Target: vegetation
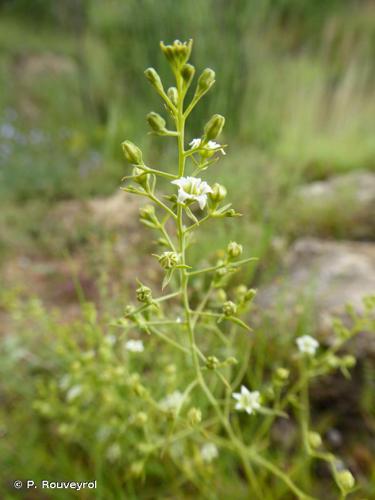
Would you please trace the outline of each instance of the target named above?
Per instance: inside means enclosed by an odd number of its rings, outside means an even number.
[[[10,487],[14,479],[98,481],[97,490],[80,490],[81,498],[229,498],[372,498],[375,468],[368,443],[373,427],[373,368],[369,359],[355,360],[348,346],[360,331],[374,331],[373,298],[365,299],[362,314],[348,307],[349,324],[337,319],[329,341],[317,335],[312,305],[299,296],[291,309],[263,311],[254,298],[256,291],[278,275],[289,244],[302,233],[344,238],[351,237],[353,195],[344,189],[326,213],[323,207],[295,197],[299,186],[345,173],[374,170],[374,86],[375,24],[371,2],[272,0],[227,2],[134,0],[39,2],[1,0],[0,5],[0,241],[1,399],[0,419],[1,497],[11,499],[32,493]],[[323,382],[338,384],[353,372],[352,392],[358,391],[357,421],[352,423],[340,406],[320,408],[313,395]],[[97,217],[93,207],[111,197],[125,174],[122,217],[112,208],[110,225]],[[174,59],[177,52],[190,56],[190,45],[157,46],[159,41],[195,38],[190,62]],[[77,491],[39,490],[47,498],[75,498]],[[156,207],[134,203],[129,193],[148,198]],[[339,447],[331,436],[338,428],[345,437]],[[150,81],[162,98],[162,107],[149,90]],[[120,143],[134,171],[124,166]],[[144,137],[144,115],[153,133]],[[164,87],[154,71],[141,72],[155,65]],[[135,219],[139,207],[143,229]]]

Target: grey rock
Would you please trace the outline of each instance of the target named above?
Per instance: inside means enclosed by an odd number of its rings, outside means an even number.
[[[375,240],[375,173],[359,171],[333,177],[325,181],[314,182],[300,187],[291,198],[291,208],[293,212],[293,218],[291,218],[291,229],[295,234],[317,236],[335,236],[353,239]]]
[[[346,305],[350,303],[360,315],[363,311],[363,297],[375,294],[375,243],[326,241],[312,238],[304,238],[296,241],[286,255],[282,274],[269,285],[260,288],[257,298],[257,303],[261,308],[285,311],[295,314],[302,305],[311,308],[313,320],[316,324],[316,328],[321,335],[329,337],[332,331],[332,319],[337,316],[345,320]],[[356,337],[354,349],[357,356],[375,355],[375,332],[366,332]]]

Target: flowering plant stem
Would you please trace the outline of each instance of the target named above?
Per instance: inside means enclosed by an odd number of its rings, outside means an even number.
[[[240,284],[236,289],[233,300],[227,300],[226,288],[231,277],[241,267],[257,259],[251,258],[240,259],[243,245],[230,241],[222,259],[211,265],[198,269],[191,269],[187,253],[195,233],[208,220],[240,216],[229,204],[221,205],[227,194],[225,187],[217,183],[212,186],[195,175],[216,163],[219,154],[225,155],[225,146],[215,142],[225,123],[224,117],[215,114],[205,125],[202,137],[193,139],[190,143],[191,148],[185,150],[185,125],[190,112],[215,82],[214,70],[206,68],[199,78],[193,98],[185,110],[185,98],[196,69],[188,62],[192,44],[176,41],[171,45],[160,44],[174,73],[176,87],[170,87],[166,93],[159,76],[153,68],[146,69],[146,76],[164,102],[166,108],[174,123],[175,130],[166,129],[166,120],[154,112],[149,113],[148,120],[155,134],[177,138],[178,164],[177,173],[169,173],[145,166],[141,149],[129,141],[123,143],[124,156],[134,168],[133,175],[123,178],[135,182],[137,186],[126,186],[123,190],[150,199],[156,205],[141,207],[141,222],[161,235],[158,243],[168,249],[160,255],[155,255],[165,272],[162,289],[168,286],[175,287],[175,292],[153,299],[151,289],[141,283],[136,292],[140,307],[129,306],[119,325],[130,330],[135,324],[140,331],[156,336],[177,350],[188,361],[190,380],[184,392],[176,391],[158,403],[142,386],[136,388],[138,394],[143,395],[154,409],[172,412],[173,423],[162,446],[163,451],[180,436],[190,436],[195,432],[179,433],[176,428],[183,419],[183,405],[199,391],[214,415],[215,426],[220,426],[215,434],[203,421],[200,408],[191,408],[187,415],[189,424],[195,426],[196,435],[212,440],[201,453],[203,460],[211,461],[219,454],[215,443],[235,454],[241,463],[252,495],[260,499],[265,497],[266,486],[256,473],[260,468],[269,476],[277,477],[298,499],[305,500],[313,498],[300,489],[288,474],[264,456],[266,437],[277,417],[288,417],[283,411],[299,397],[301,432],[306,459],[319,458],[329,463],[334,477],[343,495],[353,490],[353,480],[349,470],[339,474],[335,469],[334,456],[315,449],[310,445],[308,379],[327,372],[330,358],[337,362],[336,351],[342,344],[338,344],[318,359],[312,359],[319,346],[317,340],[306,334],[296,340],[301,361],[298,380],[287,387],[289,370],[281,367],[268,384],[268,394],[264,398],[259,391],[251,391],[243,384],[238,392],[233,392],[246,378],[249,358],[254,345],[251,328],[238,316],[250,308],[256,291]],[[238,361],[233,355],[221,361],[215,356],[208,356],[198,345],[196,339],[201,330],[213,333],[230,353],[234,348],[237,331],[246,332],[243,360],[236,374],[233,367]],[[232,415],[233,407],[247,415],[259,414],[266,417],[258,427],[253,426],[251,445],[245,443],[238,419]],[[178,194],[164,196],[164,202],[154,193],[158,176],[178,187]],[[195,302],[195,284],[205,278],[207,287]],[[169,300],[179,303],[178,310],[182,317],[165,314],[169,307]],[[134,340],[128,343],[131,350],[140,352],[144,345]],[[198,488],[200,480],[190,471],[185,473]],[[193,166],[193,174],[186,175],[188,168]],[[177,336],[173,339],[169,334],[171,330]],[[156,209],[165,215],[159,218]],[[272,407],[263,404],[268,400]],[[315,444],[319,441],[315,432]]]
[[[247,448],[235,434],[229,420],[222,411],[218,402],[206,383],[201,368],[197,353],[197,349],[194,329],[196,322],[192,316],[192,310],[189,303],[189,277],[203,272],[210,272],[216,270],[216,266],[201,270],[189,273],[185,268],[180,268],[180,289],[182,297],[182,301],[189,338],[190,352],[194,366],[198,383],[204,393],[214,409],[227,434],[233,448],[238,454],[243,464],[245,473],[250,485],[252,485],[256,491],[260,490],[256,477],[249,464],[250,460],[259,465],[264,467],[276,476],[283,480],[296,495],[301,499],[307,499],[311,498],[299,489],[284,472],[279,469],[252,449]],[[179,97],[175,119],[177,133],[178,151],[178,166],[179,176],[184,177],[185,169],[186,154],[184,148],[185,124],[185,119],[188,114],[183,112],[184,94],[182,87],[181,77],[177,72],[176,76],[178,93]],[[183,208],[180,204],[177,209],[177,234],[179,251],[182,265],[186,265],[186,230],[183,225]],[[246,259],[242,262],[238,262],[237,265],[251,261],[252,259]],[[196,310],[196,315],[199,315],[200,311]]]

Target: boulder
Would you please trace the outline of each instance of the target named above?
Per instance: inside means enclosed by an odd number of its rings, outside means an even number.
[[[375,293],[375,243],[326,241],[312,238],[304,238],[296,241],[286,255],[281,275],[270,284],[260,288],[257,298],[258,305],[262,308],[273,310],[277,309],[284,313],[294,315],[302,305],[307,306],[311,309],[316,328],[321,335],[329,337],[332,331],[332,319],[337,316],[346,319],[346,305],[350,303],[359,314],[363,311],[363,298]],[[365,332],[356,337],[354,344],[355,355],[360,356],[375,355],[375,332]]]
[[[359,171],[333,177],[325,181],[314,182],[300,187],[292,197],[290,209],[294,212],[291,224],[291,229],[294,234],[317,236],[346,238],[364,240],[375,240],[375,173]]]

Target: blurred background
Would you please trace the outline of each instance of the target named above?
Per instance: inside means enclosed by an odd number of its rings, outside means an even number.
[[[141,255],[153,246],[149,234],[143,232],[137,220],[138,205],[118,190],[122,176],[128,171],[121,152],[120,142],[129,138],[142,147],[148,163],[172,169],[175,158],[171,143],[147,134],[146,112],[164,111],[142,73],[147,66],[155,66],[165,82],[172,84],[166,63],[159,49],[159,41],[195,39],[192,62],[199,72],[208,66],[216,71],[216,86],[192,115],[187,139],[199,136],[206,121],[214,113],[224,114],[227,121],[222,142],[229,144],[227,156],[207,174],[208,180],[221,180],[244,217],[208,230],[191,257],[197,260],[233,238],[241,242],[260,263],[245,274],[246,283],[259,289],[257,324],[260,332],[271,332],[275,339],[274,355],[282,344],[286,358],[289,354],[284,335],[316,333],[329,342],[332,315],[344,315],[347,302],[361,312],[363,297],[375,292],[375,11],[373,2],[364,0],[106,0],[0,0],[0,332],[6,340],[5,356],[18,362],[24,354],[20,346],[6,334],[17,331],[10,313],[31,297],[48,309],[58,309],[66,321],[79,314],[78,296],[94,301],[98,308],[111,311],[125,302],[131,292],[135,276],[157,281],[159,273]],[[350,349],[359,359],[353,382],[329,380],[315,391],[316,407],[334,447],[346,450],[351,464],[373,495],[374,397],[374,332],[364,332]],[[2,363],[2,375],[17,382],[14,365]],[[16,468],[14,459],[6,466]]]

